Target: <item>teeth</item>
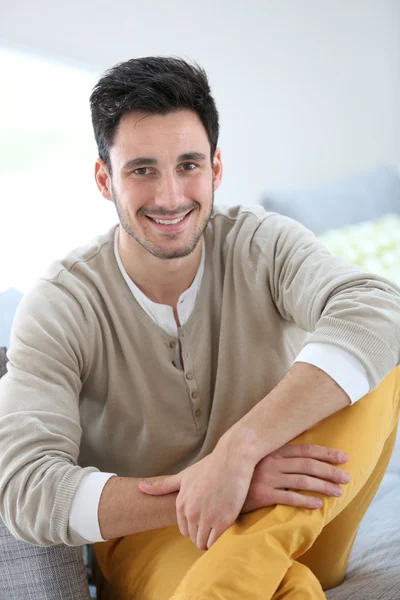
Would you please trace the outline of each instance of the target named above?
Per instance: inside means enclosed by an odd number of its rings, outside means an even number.
[[[185,216],[177,219],[171,220],[162,220],[154,218],[152,219],[157,223],[166,225],[175,224],[181,221],[185,218],[186,214]]]

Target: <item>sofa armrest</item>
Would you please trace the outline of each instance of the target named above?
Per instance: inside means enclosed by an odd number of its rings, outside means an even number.
[[[7,354],[7,349],[4,347],[0,347],[0,378],[4,375],[6,374],[7,370],[7,366],[6,366],[8,361]]]
[[[18,600],[90,600],[89,589],[81,548],[62,545],[47,547],[35,546],[16,539],[11,533],[0,517],[0,598],[11,598]],[[6,348],[0,346],[0,377],[7,372],[7,364]]]
[[[72,547],[61,545],[46,547],[35,546],[16,539],[9,531],[0,518],[0,598],[12,598],[16,600],[90,600],[89,588],[82,556],[82,551],[80,547]]]

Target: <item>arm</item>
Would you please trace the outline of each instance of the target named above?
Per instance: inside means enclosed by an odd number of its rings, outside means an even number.
[[[304,347],[314,344],[328,344],[343,349],[359,361],[367,373],[370,390],[374,389],[400,361],[400,288],[392,282],[381,277],[363,271],[339,257],[331,255],[327,248],[317,240],[313,234],[295,221],[278,215],[268,214],[256,229],[251,242],[248,258],[253,269],[254,283],[253,293],[260,297],[260,301],[272,301],[278,315],[283,321],[292,322],[305,331],[311,332]]]
[[[304,330],[311,332],[300,355],[307,350],[312,353],[313,345],[338,348],[352,356],[365,369],[370,389],[374,389],[400,361],[400,290],[396,285],[385,279],[366,273],[342,259],[334,256],[305,228],[291,219],[271,214],[262,221],[254,234],[250,249],[250,260],[253,267],[257,290],[263,290],[270,295],[281,318],[295,323]],[[340,386],[324,371],[305,362],[296,362],[277,386],[234,426],[228,435],[239,442],[242,436],[254,451],[254,457],[260,459],[330,415],[350,404],[350,399]]]
[[[220,443],[226,444],[230,447],[246,447],[255,464],[264,457],[327,417],[350,404],[349,398],[340,386],[323,371],[312,365],[298,362],[294,364],[287,374],[275,388],[221,438]]]
[[[63,543],[67,545],[81,545],[87,542],[68,526],[69,511],[75,492],[86,475],[99,470],[91,467],[82,468],[77,464],[82,433],[79,412],[79,396],[85,369],[87,340],[89,336],[88,326],[81,306],[62,285],[40,279],[35,286],[25,295],[15,315],[9,353],[8,373],[0,380],[0,512],[5,523],[14,536],[29,543],[45,546]]]
[[[100,530],[104,540],[149,530],[161,528],[176,524],[177,520],[176,513],[176,493],[160,497],[150,496],[145,494],[139,490],[139,479],[131,478],[113,477],[105,484],[100,500],[98,514]]]
[[[337,450],[318,446],[304,447],[296,445],[289,445],[282,448],[277,452],[265,458],[257,465],[247,498],[241,512],[249,512],[257,508],[280,503],[313,509],[320,507],[320,500],[312,496],[301,495],[294,491],[284,491],[285,484],[295,489],[315,491],[328,495],[336,495],[340,488],[337,484],[346,484],[350,480],[344,470],[333,465],[347,462],[348,456]],[[98,522],[103,540],[111,539],[144,531],[166,527],[177,523],[176,501],[177,493],[168,493],[158,496],[148,495],[140,491],[139,486],[145,480],[132,478],[123,478],[115,476],[110,478],[104,487],[100,499],[98,511]],[[169,479],[164,477],[151,478],[151,483],[157,482],[161,484]],[[245,440],[242,434],[241,443]]]

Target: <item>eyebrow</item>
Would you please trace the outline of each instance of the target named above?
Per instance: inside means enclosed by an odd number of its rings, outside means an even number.
[[[178,157],[178,162],[179,162],[187,160],[195,160],[199,161],[206,160],[206,155],[202,153],[198,152],[190,152],[182,154]]]
[[[136,169],[145,166],[153,166],[158,163],[157,159],[148,157],[137,157],[139,158],[132,159],[128,161],[124,164],[123,170],[127,170],[125,171]],[[178,156],[177,162],[188,161],[186,160],[201,161],[206,160],[206,155],[202,153],[198,152],[188,152],[182,154]]]

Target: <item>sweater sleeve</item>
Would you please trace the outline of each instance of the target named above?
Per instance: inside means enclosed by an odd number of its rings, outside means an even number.
[[[69,527],[69,515],[74,496],[84,476],[99,469],[79,467],[77,463],[82,432],[79,413],[79,396],[86,366],[86,339],[89,334],[88,327],[82,308],[73,295],[57,281],[39,280],[21,301],[14,319],[9,352],[8,372],[0,381],[0,513],[5,523],[16,538],[38,545],[81,545],[88,542]]]
[[[343,349],[356,358],[365,368],[372,391],[400,361],[400,289],[392,282],[376,275],[363,272],[356,266],[349,263],[341,257],[333,256],[325,246],[317,240],[313,233],[294,220],[270,212],[258,225],[250,242],[250,259],[255,270],[257,293],[262,293],[266,283],[276,308],[283,319],[293,321],[302,329],[311,333],[304,345],[316,343],[333,345]]]

